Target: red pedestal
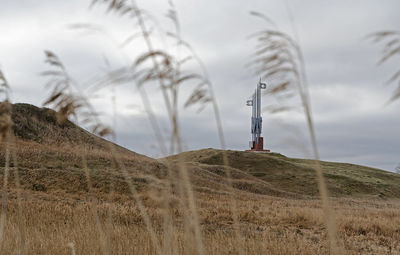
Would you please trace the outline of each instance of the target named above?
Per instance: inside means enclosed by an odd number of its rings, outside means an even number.
[[[264,150],[263,147],[263,137],[261,137],[260,136],[259,141],[257,144],[254,140],[253,143],[252,148],[249,150],[245,150],[248,151],[263,152],[270,152],[270,150]]]

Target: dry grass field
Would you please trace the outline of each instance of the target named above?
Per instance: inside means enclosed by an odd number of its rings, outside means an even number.
[[[250,14],[262,20],[264,28],[250,35],[255,44],[254,51],[246,65],[251,74],[269,81],[265,96],[275,97],[277,103],[262,109],[273,113],[295,111],[304,113],[312,159],[293,159],[277,153],[264,154],[226,150],[222,121],[212,83],[201,57],[184,37],[178,13],[172,0],[168,0],[168,8],[160,20],[135,0],[90,0],[90,9],[99,8],[109,17],[119,18],[122,26],[130,25],[121,43],[112,37],[98,40],[110,40],[123,56],[124,61],[114,68],[105,53],[103,57],[106,67],[88,83],[72,77],[63,61],[50,50],[44,50],[47,68],[40,74],[47,79],[48,94],[43,104],[55,110],[24,104],[10,104],[11,86],[0,69],[0,94],[4,99],[0,104],[0,183],[2,187],[0,223],[0,254],[154,254],[158,255],[193,254],[400,254],[400,175],[373,168],[351,164],[320,161],[304,57],[297,34],[293,17],[286,3],[294,37],[286,33],[262,13],[251,11]],[[125,149],[102,138],[107,136],[114,137],[117,113],[115,87],[126,84],[138,93],[155,138],[156,146],[163,158],[155,159]],[[211,149],[183,152],[180,112],[184,109],[191,108],[199,112],[207,106],[212,107],[221,150]],[[398,31],[383,31],[368,36],[376,43],[384,43],[381,64],[400,52],[398,45]],[[98,98],[97,91],[111,97],[114,122],[112,127],[105,126],[91,100]],[[101,24],[83,23],[68,24],[70,28],[85,35],[108,35],[105,18]],[[153,100],[159,100],[168,124],[158,119],[162,113],[152,107]],[[400,72],[396,72],[388,82],[398,82]],[[400,86],[389,101],[398,100]],[[156,98],[149,86],[159,91]],[[126,95],[130,103],[137,100]]]
[[[85,196],[72,196],[35,191],[25,191],[23,195],[23,221],[25,228],[27,254],[71,254],[70,244],[74,246],[76,254],[102,254],[100,236],[91,209],[93,205],[98,212],[110,245],[111,254],[155,254],[154,250],[138,209],[129,197],[113,197],[92,201]],[[311,199],[298,200],[243,193],[238,198],[238,211],[243,243],[242,249],[248,254],[329,254],[320,201]],[[400,254],[400,203],[396,201],[377,201],[358,199],[340,199],[333,202],[338,224],[338,234],[346,254]],[[232,218],[226,196],[197,193],[197,203],[199,207],[204,244],[207,254],[237,254],[239,247],[232,230]],[[13,254],[20,249],[17,213],[15,195],[11,191],[2,254]],[[193,254],[191,240],[185,240],[182,228],[182,213],[177,207],[174,211],[175,227],[170,237],[174,243],[173,254]],[[144,195],[147,212],[151,217],[161,244],[167,251],[171,245],[164,242],[165,234],[162,229],[162,221],[163,213],[157,200],[148,195]]]
[[[132,194],[123,174],[114,161],[115,156],[106,150],[108,142],[77,127],[71,123],[66,125],[57,124],[54,112],[28,105],[15,105],[14,112],[16,143],[11,146],[11,151],[15,151],[17,160],[10,163],[7,206],[1,254],[20,254],[22,237],[26,254],[193,254],[198,252],[198,240],[194,240],[190,223],[185,222],[186,213],[179,195],[178,183],[172,183],[171,197],[166,205],[165,195],[168,191],[168,167],[174,172],[178,167],[177,156],[156,160],[119,148],[117,153],[127,170],[138,196]],[[220,151],[207,149],[182,154],[192,183],[204,250],[206,254],[330,254],[324,215],[316,189],[317,185],[307,160],[291,159],[279,154],[256,154],[230,151],[226,152],[232,166],[223,166]],[[331,204],[335,216],[339,246],[343,254],[400,254],[400,176],[376,169],[347,164],[321,162],[327,178],[328,188],[332,193]],[[240,237],[236,235],[228,182],[226,175],[227,167],[231,171]],[[159,247],[155,248],[141,209],[148,217]],[[86,153],[91,185],[90,190],[82,163],[82,153]],[[84,143],[77,146],[72,137],[59,134],[74,134],[77,130],[82,133]],[[19,197],[15,180],[17,170],[21,187]],[[22,215],[18,214],[18,196],[21,200]],[[1,158],[5,158],[4,143]],[[4,166],[0,171],[4,178]],[[50,127],[51,136],[45,126]]]

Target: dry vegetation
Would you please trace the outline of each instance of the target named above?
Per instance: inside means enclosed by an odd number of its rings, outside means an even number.
[[[107,142],[88,133],[84,144],[77,146],[66,137],[48,136],[46,142],[40,139],[47,129],[39,128],[37,133],[33,127],[24,129],[16,129],[17,141],[10,148],[17,152],[18,166],[11,163],[10,172],[18,171],[20,177],[22,218],[25,236],[25,248],[28,254],[97,254],[105,252],[100,242],[101,238],[92,210],[95,208],[111,254],[157,254],[140,211],[121,172],[113,164],[114,155],[104,150]],[[195,191],[204,250],[208,254],[236,254],[240,252],[248,254],[329,254],[329,246],[323,211],[315,189],[316,183],[309,183],[313,176],[312,161],[287,158],[278,154],[260,155],[252,153],[227,151],[228,158],[231,163],[232,182],[235,189],[238,222],[243,246],[238,247],[230,201],[230,190],[221,150],[207,150],[182,153]],[[358,199],[344,189],[335,194],[332,205],[337,221],[338,237],[347,254],[400,254],[400,202],[392,197],[389,191],[384,197],[377,195],[381,190],[372,193],[357,185]],[[186,234],[184,212],[181,205],[177,182],[173,184],[169,208],[171,213],[173,230],[170,234],[164,224],[166,214],[163,194],[167,190],[167,164],[172,170],[179,162],[175,156],[159,161],[121,149],[119,155],[130,175],[152,225],[162,253],[191,254],[198,251],[191,236]],[[18,212],[17,189],[12,173],[9,179],[9,193],[2,253],[21,252]],[[379,180],[389,190],[400,189],[399,176],[370,168],[346,164],[322,162],[323,167],[327,166],[350,178],[349,184],[361,176],[356,173],[368,174],[375,180]],[[28,113],[25,120],[39,127],[53,124],[53,133],[80,128],[71,124],[66,126],[55,123],[55,112],[26,105],[16,105],[14,113],[14,123],[22,118],[21,113]],[[92,185],[89,192],[81,157],[84,145],[94,147],[86,154]],[[284,182],[292,177],[296,172],[297,182],[306,182],[305,189],[291,189]],[[36,117],[34,112],[40,112],[45,118]],[[271,179],[260,176],[263,170]],[[394,184],[389,186],[388,179],[394,179]],[[0,154],[5,157],[4,150]]]
[[[270,95],[280,98],[298,97],[308,126],[315,160],[290,159],[278,154],[260,155],[239,152],[210,150],[182,153],[179,119],[180,87],[185,84],[194,88],[184,102],[184,107],[197,106],[201,109],[212,104],[221,145],[224,150],[224,139],[216,100],[204,66],[190,45],[182,39],[178,15],[171,0],[167,16],[173,26],[173,31],[160,31],[174,47],[173,53],[157,47],[154,30],[158,30],[154,18],[134,1],[114,0],[92,0],[92,6],[105,6],[108,12],[131,21],[135,28],[123,43],[127,45],[140,38],[146,49],[124,66],[107,72],[94,85],[95,89],[123,84],[134,85],[142,98],[162,155],[177,154],[171,157],[156,160],[129,151],[100,138],[113,133],[111,129],[102,125],[94,109],[76,81],[69,76],[67,69],[57,55],[49,51],[45,52],[50,69],[42,73],[47,77],[51,92],[45,103],[57,111],[21,104],[11,105],[8,100],[9,84],[0,70],[0,87],[5,99],[0,106],[1,159],[2,209],[0,221],[0,249],[2,254],[262,254],[352,254],[367,253],[400,254],[400,185],[399,176],[374,169],[346,164],[320,162],[310,107],[303,56],[300,47],[292,38],[275,27],[261,31],[255,35],[259,43],[252,64],[257,74],[274,79],[269,90]],[[148,100],[146,86],[156,86],[160,89],[170,125],[169,133],[164,135]],[[194,62],[202,69],[199,73],[184,70],[187,62]],[[74,24],[75,29],[91,30],[94,26],[87,24]],[[94,135],[78,127],[68,120],[85,125]],[[275,111],[288,110],[285,105],[271,109]],[[252,13],[259,17],[270,20],[258,13]]]
[[[242,193],[238,197],[237,204],[241,233],[245,240],[243,250],[248,254],[324,254],[329,253],[322,211],[318,200],[296,200]],[[23,192],[23,219],[26,235],[26,248],[29,254],[71,254],[71,248],[67,246],[72,243],[77,254],[98,254],[102,252],[96,224],[90,212],[91,203],[87,197],[83,194],[76,198],[63,195],[50,195],[45,192]],[[342,199],[333,203],[337,217],[339,236],[346,250],[346,254],[400,254],[400,203],[395,201],[382,201]],[[127,196],[125,199],[108,201],[104,199],[95,205],[110,241],[111,254],[156,254],[151,242],[138,209]],[[238,250],[237,243],[232,227],[233,220],[226,194],[212,195],[197,193],[197,200],[201,221],[202,236],[207,254],[236,254]],[[9,203],[5,238],[2,251],[6,253],[12,253],[19,250],[18,220],[16,216],[17,207],[13,199]],[[173,233],[173,252],[177,254],[191,254],[193,247],[190,240],[185,240],[182,219],[183,212],[177,207],[174,211],[175,229]],[[151,218],[164,251],[171,245],[163,242],[166,233],[162,229],[163,212],[156,198],[145,198],[147,211]],[[11,192],[10,197],[15,197],[15,193]]]
[[[381,52],[381,56],[378,62],[378,66],[393,59],[400,57],[400,31],[380,31],[372,34],[367,37],[375,43],[383,45]],[[390,102],[400,99],[400,70],[395,70],[395,72],[386,83],[397,83],[397,87],[393,93],[393,94],[389,101]]]

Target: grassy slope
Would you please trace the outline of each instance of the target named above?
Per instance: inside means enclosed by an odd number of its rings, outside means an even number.
[[[19,139],[26,141],[31,141],[43,144],[48,144],[58,146],[65,144],[85,145],[89,150],[98,149],[108,151],[111,143],[103,138],[96,136],[74,124],[70,120],[62,124],[57,122],[56,112],[47,108],[41,108],[28,104],[18,103],[13,105],[12,119],[14,123],[13,127],[14,135]],[[128,150],[120,146],[113,144],[118,152],[128,154],[135,155],[148,158],[147,157]]]
[[[112,184],[115,193],[122,195],[129,195],[129,190],[120,168],[116,167],[110,148],[113,145],[119,157],[124,164],[128,172],[132,173],[131,177],[134,185],[140,189],[145,188],[151,183],[157,180],[151,176],[165,177],[165,167],[154,159],[133,152],[92,134],[69,121],[63,124],[57,123],[56,114],[53,110],[42,108],[27,104],[14,104],[12,118],[14,123],[13,130],[17,141],[10,146],[16,154],[17,162],[11,161],[10,187],[15,187],[13,170],[18,169],[22,188],[29,191],[40,191],[55,194],[77,196],[88,194],[87,178],[83,169],[82,156],[85,155],[90,173],[93,190],[100,196],[109,192]],[[4,174],[5,154],[5,144],[1,144],[0,151],[0,175]]]
[[[313,196],[318,194],[318,191],[313,168],[314,161],[310,160],[289,158],[277,153],[257,153],[237,151],[227,151],[227,153],[231,167],[240,171],[247,173],[272,185],[275,189],[288,192]],[[391,198],[396,197],[400,197],[400,175],[373,168],[344,163],[339,163],[320,161],[329,187],[330,195],[337,196],[363,196],[386,197]],[[186,152],[182,154],[186,162],[196,162],[199,167],[206,168],[212,166],[223,165],[222,151],[213,149],[202,149],[204,150]],[[175,159],[176,155],[168,158]]]
[[[86,152],[94,189],[97,193],[108,193],[112,182],[117,193],[124,194],[129,192],[121,173],[116,168],[109,149],[111,143],[86,131],[70,122],[61,125],[57,123],[55,112],[46,108],[40,108],[27,104],[13,104],[14,133],[17,138],[16,149],[18,160],[18,168],[21,176],[22,186],[29,190],[60,192],[83,194],[87,192],[87,186],[85,174],[82,168],[82,155]],[[312,160],[292,159],[276,153],[263,154],[235,151],[227,151],[233,178],[233,184],[236,189],[246,192],[284,197],[315,196],[318,192]],[[327,180],[331,195],[336,196],[347,196],[400,197],[400,175],[362,166],[341,163],[321,162]],[[192,181],[196,190],[208,193],[223,193],[227,190],[226,167],[222,165],[222,150],[205,149],[200,151],[182,152],[192,177]],[[166,179],[166,166],[161,162],[133,152],[119,146],[114,145],[132,177],[135,185],[144,188],[150,183],[157,183],[160,179],[151,177],[156,176],[162,179]],[[4,166],[4,145],[0,150],[0,164]],[[176,159],[175,155],[167,159]]]
[[[154,254],[143,218],[127,186],[108,149],[109,143],[70,123],[61,126],[55,122],[54,112],[28,105],[14,105],[15,133],[18,139],[12,147],[16,149],[18,166],[13,162],[10,167],[8,198],[5,231],[1,254],[20,253],[20,228],[14,180],[14,172],[18,170],[23,189],[21,193],[22,214],[28,254],[71,254],[71,250],[66,244],[73,243],[77,254],[102,254],[101,241],[94,210],[98,213],[103,228],[110,241],[110,248],[113,254]],[[243,235],[243,248],[247,254],[329,254],[323,214],[319,199],[287,199],[317,192],[310,160],[290,159],[278,154],[261,154],[227,151],[232,167],[233,184],[237,190],[235,194],[239,224]],[[227,183],[225,175],[226,166],[222,166],[222,155],[220,150],[209,149],[184,153],[195,189],[202,192],[196,192],[196,198],[206,254],[237,254],[238,241],[232,229],[233,218],[231,201],[226,193]],[[400,206],[398,200],[341,198],[332,200],[337,216],[338,235],[346,248],[348,254],[397,254],[400,249]],[[162,229],[165,209],[163,182],[166,177],[166,168],[162,162],[119,148],[118,154],[132,178],[155,229],[156,236],[162,241],[169,234]],[[388,190],[393,190],[399,185],[398,176],[374,169],[351,165],[322,162],[329,175],[327,179],[337,185],[357,183],[354,187],[350,186],[353,195],[367,194],[374,195],[381,185],[388,185]],[[176,254],[190,254],[190,242],[182,226],[184,211],[178,196],[174,196],[170,204],[175,222],[172,235],[177,244]],[[87,190],[86,178],[82,166],[83,147],[87,148],[86,153],[93,187],[92,194]],[[4,144],[0,146],[0,165],[4,166]],[[0,186],[3,179],[4,167],[0,167]],[[74,135],[78,132],[82,133],[80,141]],[[176,156],[168,158],[176,162]],[[336,195],[343,194],[341,188]],[[253,193],[272,195],[260,196]],[[356,181],[362,181],[361,187]]]

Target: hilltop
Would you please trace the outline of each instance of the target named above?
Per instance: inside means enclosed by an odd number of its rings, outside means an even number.
[[[139,156],[139,154],[133,152],[95,135],[76,125],[68,119],[62,123],[58,123],[56,113],[54,110],[44,107],[40,108],[33,105],[22,103],[17,103],[12,105],[12,112],[13,130],[15,137],[21,140],[34,142],[42,144],[60,146],[67,144],[74,145],[85,146],[87,149],[108,150],[111,143],[120,153],[131,153]],[[145,157],[144,155],[140,155],[140,156]]]
[[[121,147],[91,133],[69,121],[62,124],[57,122],[56,114],[53,110],[26,104],[13,104],[12,119],[14,123],[13,128],[17,141],[15,145],[17,160],[14,164],[18,165],[23,188],[28,190],[77,194],[85,194],[88,190],[81,156],[85,154],[94,188],[99,195],[109,192],[111,183],[115,186],[117,194],[128,194],[128,188],[121,172],[114,159],[117,153],[127,171],[132,174],[134,184],[143,191],[153,184],[162,189],[167,176],[167,165],[172,166],[172,171],[178,171],[178,156],[185,162],[195,190],[207,194],[225,194],[229,188],[226,173],[228,168],[232,174],[232,183],[237,192],[292,198],[318,197],[318,186],[315,178],[314,161],[305,159],[294,159],[275,153],[256,153],[240,151],[209,149],[186,152],[159,160],[150,158]],[[400,175],[372,168],[351,164],[320,161],[331,196],[344,197],[393,198],[400,197]],[[227,154],[230,166],[223,166],[223,153]],[[0,151],[0,164],[4,165],[4,145]],[[111,146],[115,149],[114,155],[110,150]]]
[[[277,153],[259,153],[227,150],[226,152],[230,167],[234,173],[241,172],[243,176],[248,174],[253,179],[264,185],[272,194],[277,192],[291,194],[314,196],[318,195],[318,186],[315,178],[314,161],[307,159],[300,159],[290,158]],[[360,197],[362,196],[396,198],[400,197],[400,175],[382,170],[348,163],[340,163],[320,161],[328,187],[331,196],[345,196]],[[215,149],[205,149],[181,153],[181,156],[186,163],[205,169],[223,165],[223,155],[224,151]],[[167,158],[170,160],[177,160],[178,154]]]
[[[111,183],[117,194],[129,194],[128,187],[120,170],[121,166],[116,166],[116,156],[130,173],[137,172],[132,179],[137,188],[145,188],[155,180],[151,176],[165,177],[165,167],[156,160],[129,150],[91,133],[70,121],[65,122],[61,124],[57,122],[56,112],[47,108],[41,108],[28,104],[12,104],[12,112],[13,130],[16,140],[11,146],[16,156],[16,160],[11,160],[10,166],[18,169],[23,190],[45,192],[51,194],[85,195],[88,191],[87,181],[85,174],[83,160],[87,162],[94,191],[100,196],[110,191]],[[0,150],[0,173],[3,174],[5,161],[5,147],[3,143]],[[14,187],[14,175],[10,175],[10,186]]]

